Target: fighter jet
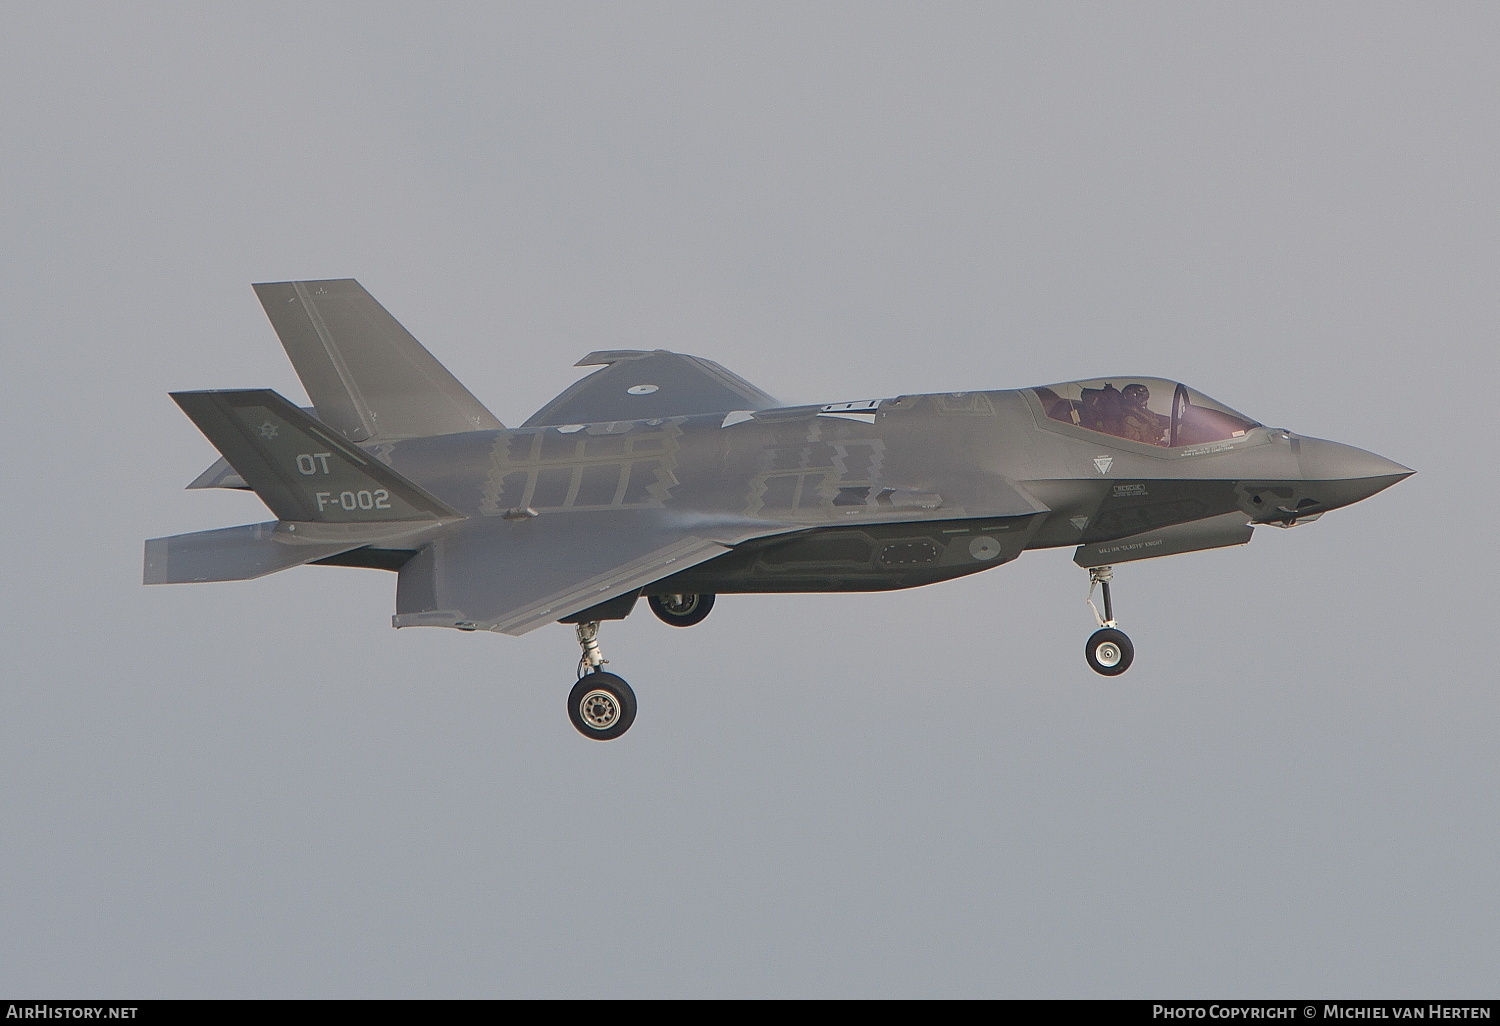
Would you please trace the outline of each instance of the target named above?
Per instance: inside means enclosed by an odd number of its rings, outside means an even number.
[[[396,572],[395,628],[426,626],[519,635],[558,621],[574,626],[582,655],[566,707],[582,736],[602,741],[621,737],[634,722],[638,702],[626,680],[603,669],[599,624],[627,617],[642,596],[661,621],[684,628],[704,620],[720,593],[878,592],[933,584],[997,567],[1032,549],[1074,547],[1097,627],[1084,648],[1089,667],[1108,677],[1125,672],[1135,651],[1116,621],[1111,592],[1113,567],[1130,561],[1248,543],[1256,526],[1296,527],[1382,491],[1413,471],[1362,449],[1266,426],[1177,381],[1129,375],[1014,389],[921,394],[787,406],[711,360],[662,350],[590,352],[576,366],[596,368],[515,428],[507,428],[353,279],[257,284],[255,290],[313,404],[305,410],[269,389],[174,392],[172,398],[224,457],[187,487],[252,489],[276,516],[273,521],[147,540],[144,577],[147,584],[244,580],[303,565],[377,568]]]

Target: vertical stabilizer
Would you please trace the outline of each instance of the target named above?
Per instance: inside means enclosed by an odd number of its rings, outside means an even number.
[[[319,420],[355,443],[503,428],[501,423],[354,279],[260,283],[253,287],[315,407]]]
[[[357,447],[338,438],[336,434],[270,389],[175,392],[171,396],[241,477],[282,521],[324,525],[427,524],[462,518],[460,513]]]

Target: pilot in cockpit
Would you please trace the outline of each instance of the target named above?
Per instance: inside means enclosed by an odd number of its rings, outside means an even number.
[[[1150,396],[1149,389],[1142,383],[1133,383],[1125,386],[1121,394],[1123,401],[1120,436],[1131,440],[1159,446],[1167,445],[1167,435],[1170,425],[1170,418],[1152,411],[1148,407]]]

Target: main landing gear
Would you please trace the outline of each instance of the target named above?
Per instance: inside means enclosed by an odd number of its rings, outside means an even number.
[[[713,606],[715,598],[714,594],[671,594],[669,595],[652,595],[648,597],[649,606],[655,615],[664,622],[672,626],[683,627],[693,626],[706,618]]]
[[[1113,613],[1110,586],[1112,578],[1112,566],[1089,567],[1090,587],[1087,601],[1100,627],[1088,640],[1085,653],[1090,668],[1101,675],[1114,676],[1124,673],[1131,665],[1134,653],[1133,644],[1125,633],[1117,629]],[[1102,615],[1092,599],[1096,587],[1101,588],[1104,607]]]
[[[637,706],[635,694],[625,679],[602,670],[607,661],[603,658],[598,641],[600,620],[576,623],[577,638],[581,649],[577,680],[568,697],[568,714],[573,725],[584,737],[600,741],[614,740],[624,734],[635,721]],[[670,594],[649,596],[649,604],[653,612],[667,624],[680,627],[692,626],[702,621],[713,608],[714,594]]]
[[[593,740],[606,741],[620,737],[631,727],[636,715],[636,698],[628,683],[617,675],[603,671],[604,660],[598,644],[599,621],[590,621],[576,624],[578,640],[582,650],[578,671],[578,680],[568,697],[568,711],[571,722],[580,733]]]

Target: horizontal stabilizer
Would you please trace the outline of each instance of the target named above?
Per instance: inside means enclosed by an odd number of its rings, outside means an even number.
[[[530,417],[523,426],[582,424],[771,409],[781,405],[775,398],[711,360],[667,351],[610,350],[591,353],[576,365],[604,367],[575,383]]]
[[[1075,553],[1074,562],[1081,567],[1103,566],[1143,559],[1245,544],[1251,540],[1253,529],[1244,513],[1233,512],[1201,520],[1174,525],[1115,540],[1081,545]]]
[[[275,541],[276,521],[146,540],[145,545],[144,584],[188,583],[253,579],[339,553],[358,546],[347,542],[292,546]]]
[[[329,525],[268,522],[150,539],[145,542],[144,584],[190,583],[249,580],[376,543],[388,548],[416,547],[434,527],[384,524]]]
[[[261,283],[253,286],[322,421],[351,441],[388,440],[503,428],[501,423],[354,279]]]
[[[280,520],[328,524],[443,521],[459,518],[459,513],[345,440],[271,390],[171,392],[171,396],[222,454],[236,473],[252,488]]]

